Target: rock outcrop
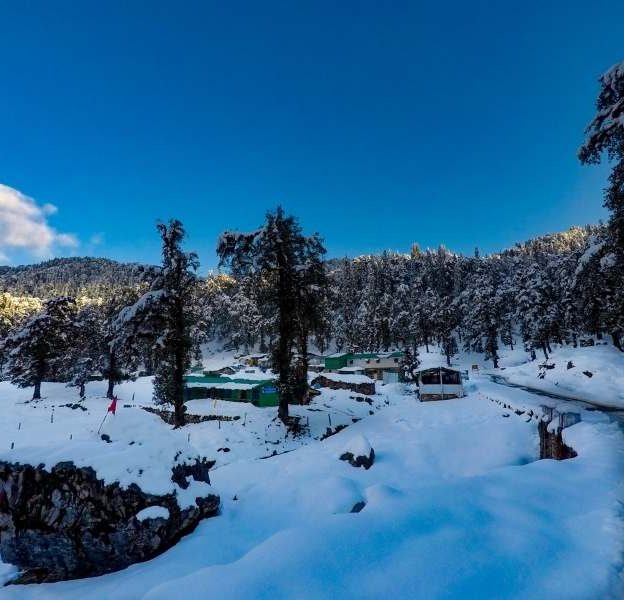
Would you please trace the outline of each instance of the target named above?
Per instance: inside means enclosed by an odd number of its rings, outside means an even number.
[[[197,497],[193,506],[180,507],[175,493],[156,495],[145,493],[135,483],[123,489],[118,483],[105,484],[91,467],[78,468],[72,462],[60,462],[48,472],[44,467],[0,462],[0,555],[3,561],[17,566],[22,571],[15,583],[48,582],[104,574],[156,556],[172,546],[184,535],[192,531],[202,519],[218,514],[220,499],[215,495]],[[179,468],[172,477],[180,487],[188,487],[187,476],[208,482],[208,470],[213,463],[198,460],[195,464]],[[137,518],[137,514],[150,507],[160,507],[159,511],[149,511],[141,514],[169,515],[152,518]]]

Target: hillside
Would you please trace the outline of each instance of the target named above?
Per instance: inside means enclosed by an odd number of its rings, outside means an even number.
[[[44,298],[56,295],[98,295],[103,291],[134,285],[150,279],[157,270],[157,267],[135,263],[123,263],[105,258],[78,257],[57,258],[37,264],[17,266],[0,266],[0,291],[5,291],[17,296],[34,296]]]

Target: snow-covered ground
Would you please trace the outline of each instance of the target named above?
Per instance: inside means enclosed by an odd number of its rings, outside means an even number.
[[[40,462],[50,465],[69,459],[94,466],[105,480],[135,481],[151,490],[169,486],[171,458],[177,450],[218,460],[211,473],[213,487],[222,497],[222,515],[203,521],[196,531],[158,558],[103,577],[51,584],[3,587],[1,598],[169,599],[174,598],[531,598],[568,599],[619,598],[624,547],[624,435],[601,413],[589,413],[586,419],[564,431],[566,440],[579,453],[577,458],[565,461],[538,460],[536,421],[502,408],[489,397],[524,406],[544,403],[523,390],[500,387],[478,374],[469,380],[467,398],[420,404],[401,384],[379,385],[370,405],[346,390],[324,390],[309,407],[292,407],[309,425],[309,435],[286,438],[272,408],[259,409],[247,404],[197,399],[188,404],[190,413],[241,417],[237,420],[203,422],[175,431],[158,417],[139,408],[151,404],[151,381],[146,378],[120,386],[118,415],[108,417],[103,429],[113,441],[104,443],[95,433],[108,405],[102,384],[90,384],[84,410],[59,406],[75,400],[75,390],[44,383],[42,402],[24,403],[32,392],[0,383],[0,459]],[[356,469],[338,458],[351,439],[363,435],[375,449],[376,461],[369,470]],[[330,424],[350,426],[323,441],[319,440]],[[0,564],[0,578],[11,576],[13,568]],[[477,361],[469,355],[461,360],[466,366]],[[366,503],[360,512],[350,513],[355,504]]]
[[[544,361],[544,356],[539,354],[537,360],[509,366],[499,373],[511,382],[562,395],[590,401],[603,405],[624,408],[624,353],[620,352],[611,344],[603,344],[584,348],[574,348],[570,346],[554,347],[548,361]],[[551,368],[541,367],[547,363]]]

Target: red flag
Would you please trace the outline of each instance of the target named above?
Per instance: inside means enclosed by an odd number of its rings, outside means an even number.
[[[111,412],[114,416],[116,412],[117,401],[117,397],[115,396],[114,396],[110,405],[107,412]]]

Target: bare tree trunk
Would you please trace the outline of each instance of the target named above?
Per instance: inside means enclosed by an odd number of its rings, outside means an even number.
[[[37,380],[34,385],[34,389],[32,398],[33,400],[40,399],[41,399],[41,380]]]
[[[115,377],[116,365],[115,354],[112,350],[109,355],[109,362],[108,383],[108,387],[106,397],[112,400],[114,393]]]
[[[176,312],[175,316],[177,345],[175,351],[173,376],[174,396],[173,400],[174,406],[174,427],[176,428],[184,426],[186,421],[185,417],[186,409],[184,402],[184,367],[185,361],[183,344],[184,336],[184,309],[179,298],[178,298],[174,309]]]
[[[279,372],[279,396],[278,417],[286,425],[289,417],[289,404],[293,400],[292,393],[293,384],[292,379],[291,352],[294,329],[294,309],[292,299],[292,291],[289,285],[286,260],[282,251],[278,251],[278,286],[279,302],[278,306],[279,314],[279,337],[277,351],[277,365]]]

